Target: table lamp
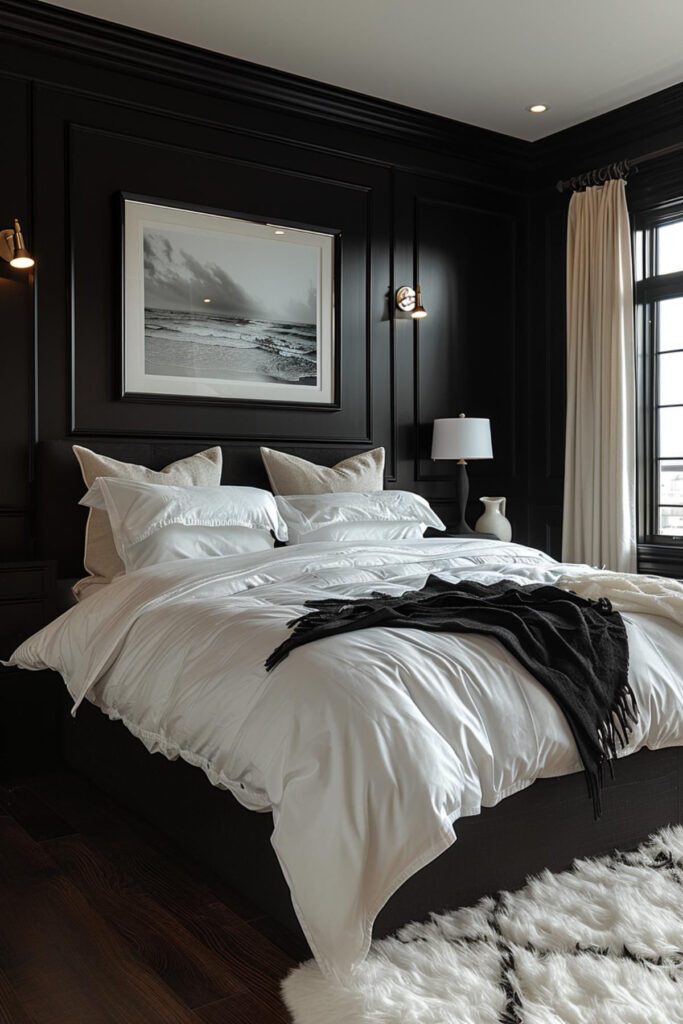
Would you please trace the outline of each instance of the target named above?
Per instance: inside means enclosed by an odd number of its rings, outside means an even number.
[[[490,427],[490,420],[483,418],[467,418],[462,412],[458,418],[442,418],[434,421],[431,455],[432,460],[457,460],[455,480],[456,488],[456,524],[448,531],[457,534],[468,534],[474,532],[466,522],[465,515],[469,491],[469,484],[466,466],[467,460],[492,458],[492,449]]]

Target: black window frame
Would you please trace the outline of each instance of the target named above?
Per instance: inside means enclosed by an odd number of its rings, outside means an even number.
[[[683,298],[683,271],[662,275],[653,274],[657,258],[657,229],[675,221],[683,221],[683,200],[636,213],[632,219],[634,268],[639,257],[643,278],[634,282],[634,299],[636,322],[637,386],[637,469],[638,571],[683,578],[683,538],[656,533],[659,504],[657,454],[658,431],[657,330],[657,302],[670,298]],[[640,254],[638,235],[642,231]]]

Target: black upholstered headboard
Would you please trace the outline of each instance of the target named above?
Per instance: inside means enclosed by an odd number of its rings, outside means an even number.
[[[36,524],[38,556],[57,560],[57,574],[63,578],[83,576],[84,535],[87,510],[77,504],[85,491],[79,467],[72,451],[72,444],[77,443],[113,458],[160,469],[171,462],[212,446],[211,442],[183,441],[95,440],[80,439],[76,442],[63,440],[45,441],[38,444],[36,466]],[[257,444],[237,445],[232,441],[230,446],[223,447],[223,483],[263,487],[269,487]],[[283,446],[283,450],[321,464],[332,465],[362,449],[358,447]]]

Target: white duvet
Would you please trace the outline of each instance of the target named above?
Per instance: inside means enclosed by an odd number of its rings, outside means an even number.
[[[498,642],[490,638],[375,628],[328,638],[297,648],[269,674],[264,660],[289,634],[286,623],[304,612],[304,601],[321,596],[360,596],[373,589],[394,593],[421,586],[430,572],[449,578],[554,582],[570,570],[534,549],[475,538],[446,538],[363,546],[314,543],[244,555],[169,563],[139,570],[106,586],[25,642],[13,655],[12,663],[31,669],[53,668],[62,674],[77,707],[85,696],[126,725],[148,748],[202,767],[213,784],[229,789],[246,807],[274,813],[273,842],[302,926],[322,970],[341,974],[357,965],[367,953],[374,917],[402,882],[456,841],[453,822],[530,785],[536,779],[581,770],[569,728],[551,697]],[[683,744],[683,626],[659,614],[626,614],[632,681],[641,715],[625,752]]]

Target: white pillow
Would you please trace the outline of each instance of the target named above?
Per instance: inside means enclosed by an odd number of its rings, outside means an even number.
[[[240,526],[194,526],[173,524],[164,527],[147,537],[128,547],[122,547],[122,558],[126,572],[152,565],[188,558],[205,558],[261,551],[271,549],[274,545],[274,539],[268,531]]]
[[[116,548],[127,572],[149,565],[182,558],[199,558],[263,550],[273,546],[273,537],[287,540],[287,528],[280,516],[272,494],[259,488],[225,486],[209,487],[178,487],[99,477],[79,503],[88,507],[103,509],[108,513]]]
[[[403,540],[417,540],[423,538],[425,527],[419,522],[402,522],[364,521],[362,522],[343,522],[319,528],[300,536],[298,541],[292,540],[291,543],[330,541],[342,543],[346,542],[365,543],[381,543],[386,541]]]
[[[140,465],[122,462],[74,444],[73,451],[80,466],[85,486],[90,488],[98,477],[117,478],[142,482],[180,487],[199,486],[219,486],[221,481],[222,456],[221,447],[216,447],[174,462],[157,472]],[[100,509],[91,509],[87,521],[85,543],[84,564],[89,576],[74,586],[74,592],[79,600],[91,575],[100,581],[108,581],[124,570],[121,560],[116,551],[106,510]]]
[[[422,496],[410,492],[393,490],[377,492],[342,492],[323,494],[276,496],[277,507],[287,526],[290,543],[328,540],[335,541],[381,542],[387,540],[419,539],[429,525],[443,531],[446,527]]]

